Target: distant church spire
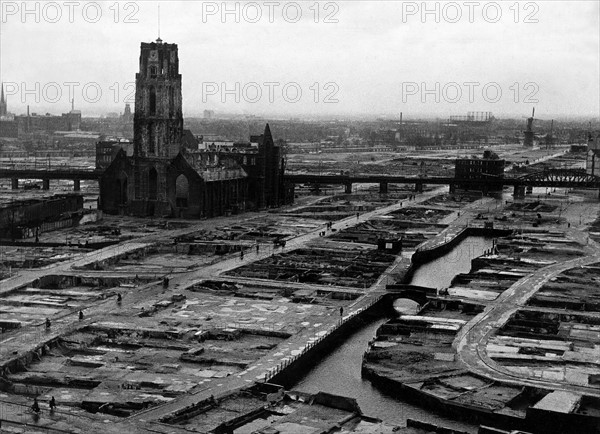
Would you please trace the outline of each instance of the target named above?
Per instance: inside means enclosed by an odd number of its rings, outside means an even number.
[[[6,116],[7,114],[7,106],[4,93],[3,87],[3,83],[0,83],[1,92],[0,99],[0,116]]]

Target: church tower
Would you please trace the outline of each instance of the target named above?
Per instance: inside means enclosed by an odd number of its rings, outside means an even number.
[[[160,38],[154,42],[141,44],[140,69],[136,76],[135,110],[134,117],[134,157],[159,158],[173,158],[180,152],[183,130],[182,97],[181,85],[182,81],[179,69],[178,49],[177,44],[164,44]]]
[[[159,38],[154,42],[141,44],[139,71],[136,75],[136,86],[134,120],[133,177],[133,193],[129,202],[129,212],[138,215],[152,215],[161,216],[170,214],[169,191],[169,168],[173,159],[179,154],[182,146],[183,126],[181,78],[179,71],[178,44],[166,44]]]

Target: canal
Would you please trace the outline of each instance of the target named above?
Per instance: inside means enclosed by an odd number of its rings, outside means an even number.
[[[376,417],[390,424],[405,426],[407,417],[447,427],[475,433],[478,426],[446,418],[414,405],[400,401],[381,392],[368,381],[362,379],[361,372],[362,359],[369,342],[375,335],[376,329],[388,319],[382,318],[367,324],[353,334],[342,344],[328,355],[316,366],[296,383],[292,389],[311,393],[321,391],[355,398],[365,415]],[[416,270],[410,283],[417,285],[442,288],[449,286],[451,281],[456,274],[470,272],[470,260],[480,255],[492,246],[491,239],[480,237],[468,237],[444,256],[423,265]]]

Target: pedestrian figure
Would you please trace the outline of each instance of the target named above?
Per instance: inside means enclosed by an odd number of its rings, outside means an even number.
[[[51,323],[49,319],[50,318],[46,318],[45,323],[46,329],[49,329],[51,327]]]
[[[54,396],[52,396],[50,402],[49,401],[50,411],[53,412],[56,407],[56,402]]]
[[[40,411],[40,409],[39,404],[37,400],[37,397],[34,397],[34,401],[31,407],[31,408],[37,415]]]
[[[117,301],[119,304],[122,300],[122,296],[119,292],[117,295]]]
[[[242,261],[244,258],[244,253],[242,249],[240,252],[240,257]]]
[[[260,248],[258,244],[256,246],[256,254],[260,253],[259,252],[259,250]]]
[[[343,317],[343,307],[340,307],[340,317]]]
[[[82,311],[80,309],[79,314],[79,321],[82,321],[84,317],[84,315]]]
[[[359,218],[359,212],[357,212],[356,215],[357,221]]]

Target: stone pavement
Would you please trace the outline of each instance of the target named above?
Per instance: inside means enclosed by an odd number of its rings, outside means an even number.
[[[471,372],[499,381],[520,385],[526,385],[565,390],[600,397],[600,390],[596,387],[579,386],[563,382],[520,376],[497,363],[487,355],[486,348],[489,341],[517,310],[525,306],[527,302],[546,282],[567,270],[576,267],[600,262],[600,245],[588,239],[586,235],[575,229],[566,230],[566,235],[570,238],[584,244],[588,255],[568,261],[560,262],[539,269],[516,282],[506,290],[480,314],[467,323],[459,332],[453,343],[453,347],[457,350],[459,359],[464,363]]]
[[[311,325],[291,337],[240,373],[221,379],[209,380],[198,393],[183,396],[169,403],[154,407],[132,417],[142,422],[159,419],[185,407],[204,400],[212,396],[219,397],[248,386],[257,381],[264,381],[270,378],[342,324],[369,307],[383,296],[387,282],[385,275],[397,267],[402,258],[398,258],[368,291],[365,295],[359,298],[351,305],[344,309],[344,316],[340,319],[336,311],[325,321]],[[244,264],[269,257],[271,252],[245,255],[246,260],[242,261],[237,256],[193,272],[188,276],[174,276],[172,282],[182,285],[185,281],[187,287],[200,280],[212,278]],[[334,223],[333,228],[340,230],[353,226],[376,216],[387,214],[403,207],[407,207],[426,200],[443,192],[443,187],[433,191],[418,195],[414,201],[405,201],[359,215],[359,217],[352,216]],[[318,233],[323,229],[319,229],[286,242],[285,251],[300,248],[313,239],[318,239]],[[286,282],[278,282],[281,287]],[[309,287],[319,288],[318,284]]]
[[[124,253],[146,247],[162,240],[170,240],[174,237],[197,231],[199,227],[203,227],[205,222],[187,228],[158,232],[118,245],[110,246],[96,251],[83,254],[76,258],[44,268],[29,270],[2,282],[0,289],[0,296],[32,283],[35,279],[51,274],[74,273],[73,267],[78,267],[100,260],[105,260]],[[61,317],[53,319],[51,330],[47,332],[42,324],[29,328],[25,327],[9,333],[7,338],[3,340],[0,350],[0,366],[15,357],[14,350],[22,354],[62,334],[78,329],[77,312],[72,312]],[[171,287],[186,288],[203,279],[212,278],[239,266],[268,257],[273,253],[263,248],[259,254],[248,254],[245,261],[240,261],[238,255],[232,255],[224,260],[188,273],[171,275]],[[334,223],[333,227],[338,230],[353,226],[372,217],[386,214],[392,211],[424,201],[442,192],[444,188],[438,188],[432,191],[418,195],[415,200],[391,205],[360,215],[358,219],[353,216]],[[102,302],[95,302],[84,310],[86,323],[91,322],[99,316],[107,314],[116,307],[113,299]],[[308,242],[318,238],[321,228],[290,240],[284,250],[292,250],[303,246]],[[157,285],[149,284],[137,288],[124,298],[123,307],[128,306],[139,297],[148,297],[148,289]],[[104,274],[110,276],[112,272],[107,270]],[[127,273],[115,273],[119,275],[127,275]],[[88,273],[86,269],[82,274]]]
[[[310,325],[291,337],[240,373],[221,379],[207,379],[190,394],[181,397],[167,404],[153,408],[107,427],[107,432],[136,432],[139,420],[146,429],[159,428],[155,421],[166,415],[212,396],[223,396],[258,381],[266,381],[342,324],[372,305],[383,295],[388,275],[400,262],[400,257],[379,280],[351,305],[346,307],[342,319],[336,311],[324,321]],[[0,363],[2,364],[61,335],[68,334],[79,328],[92,323],[118,309],[130,307],[136,303],[159,294],[163,289],[158,283],[150,283],[129,291],[123,301],[123,306],[117,306],[114,297],[90,305],[84,309],[84,320],[79,322],[76,311],[53,319],[52,328],[47,332],[42,323],[35,327],[25,327],[9,334],[8,338],[3,341],[0,350]],[[80,266],[99,260],[103,260],[162,241],[169,242],[173,237],[193,232],[205,226],[206,221],[187,228],[156,233],[128,242],[81,255],[77,258],[42,269],[32,270],[2,282],[1,292],[6,293],[27,285],[37,278],[50,274],[73,273],[72,267]],[[318,233],[324,229],[320,228],[289,240],[284,249],[274,249],[261,248],[260,254],[247,254],[242,262],[237,254],[211,265],[205,266],[189,272],[170,275],[171,281],[170,290],[186,289],[200,280],[214,278],[229,270],[267,257],[274,253],[296,249],[319,237]],[[339,231],[378,216],[425,201],[443,192],[444,186],[432,191],[420,194],[412,201],[407,200],[356,216],[352,216],[334,223],[332,227]],[[103,273],[90,271],[94,275],[127,274],[108,271]]]
[[[448,227],[435,236],[427,240],[420,244],[417,250],[422,251],[434,249],[451,241],[469,226],[474,226],[477,224],[474,216],[485,211],[492,203],[496,203],[495,198],[485,197],[463,207],[459,210],[441,220],[440,223],[449,225]],[[482,227],[484,223],[480,223],[478,227]]]
[[[318,232],[324,231],[323,227],[287,241],[285,248],[269,249],[261,249],[258,255],[254,254],[248,254],[244,256],[245,260],[240,260],[239,255],[234,255],[224,260],[208,266],[196,270],[187,275],[173,276],[172,282],[176,284],[186,283],[188,286],[199,281],[220,275],[228,271],[246,264],[267,258],[273,254],[294,250],[306,246],[307,243],[315,239],[319,239]],[[429,192],[420,194],[412,201],[407,200],[368,212],[360,214],[357,219],[356,215],[334,222],[332,227],[338,231],[346,229],[377,216],[381,216],[405,207],[409,207],[429,199],[444,192],[446,188],[441,187]]]
[[[0,286],[0,296],[3,296],[11,292],[28,284],[41,277],[54,274],[60,274],[72,270],[73,267],[80,267],[98,261],[109,259],[115,256],[140,249],[151,245],[151,242],[141,243],[139,239],[134,242],[128,242],[121,244],[107,247],[96,251],[83,253],[74,259],[61,262],[48,266],[40,268],[21,270],[18,274],[7,279],[2,280]]]

